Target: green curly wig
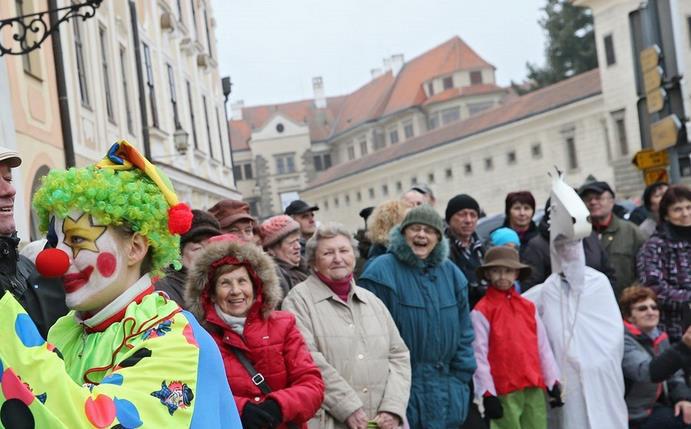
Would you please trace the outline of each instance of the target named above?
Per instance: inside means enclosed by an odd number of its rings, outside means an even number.
[[[170,233],[168,227],[168,204],[160,190],[147,176],[138,169],[119,171],[88,166],[83,168],[71,168],[67,170],[54,170],[43,178],[42,185],[35,195],[33,205],[37,211],[41,230],[47,231],[51,216],[66,217],[72,210],[80,210],[92,215],[105,225],[114,226],[125,225],[147,237],[152,248],[152,272],[155,276],[172,263],[177,270],[181,267],[179,249],[179,236]]]

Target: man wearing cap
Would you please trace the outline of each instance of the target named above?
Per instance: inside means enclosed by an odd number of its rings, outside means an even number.
[[[192,224],[189,231],[180,236],[180,250],[182,262],[182,268],[176,270],[172,267],[168,267],[165,271],[165,277],[156,282],[155,286],[156,290],[163,291],[173,300],[183,308],[187,308],[184,299],[184,291],[188,271],[191,267],[197,254],[202,250],[208,239],[221,234],[220,225],[214,216],[205,211],[196,209],[191,211],[193,215]]]
[[[433,207],[436,203],[436,199],[431,189],[428,185],[424,184],[419,184],[412,187],[402,195],[401,199],[409,205],[409,206],[414,207],[424,204],[427,204]]]
[[[613,285],[617,298],[623,289],[629,286],[635,281],[636,263],[635,258],[639,249],[645,241],[645,238],[636,225],[620,218],[613,213],[615,193],[606,181],[594,181],[586,183],[579,188],[578,193],[589,210],[593,228],[597,233],[601,243],[607,253],[610,265],[614,270],[617,284]]]
[[[236,235],[245,241],[259,244],[260,238],[255,232],[257,221],[250,213],[249,203],[237,200],[228,199],[220,201],[208,210],[219,222],[223,233],[231,233]]]
[[[302,282],[309,276],[310,272],[305,266],[301,253],[300,238],[301,238],[300,225],[292,217],[285,215],[278,215],[268,219],[261,224],[259,230],[264,249],[273,259],[276,264],[277,273],[280,285],[284,295],[297,284]]]
[[[445,216],[448,226],[444,234],[449,238],[450,250],[449,258],[458,266],[465,275],[468,281],[469,301],[471,310],[487,289],[483,281],[477,277],[476,270],[482,263],[484,255],[483,245],[476,232],[477,223],[480,213],[480,208],[478,202],[468,194],[459,194],[450,199],[447,205]]]
[[[319,206],[311,206],[307,203],[301,200],[294,200],[285,209],[284,214],[288,215],[298,222],[300,226],[301,240],[300,238],[301,249],[301,253],[304,257],[305,244],[313,235],[316,229],[315,213],[314,212],[319,210]]]
[[[14,217],[14,202],[16,191],[12,183],[13,179],[12,169],[18,167],[22,161],[17,152],[8,148],[0,147],[0,295],[4,294],[5,290],[9,291],[25,309],[38,328],[40,334],[45,337],[54,322],[68,311],[64,301],[64,292],[59,282],[43,278],[38,274],[34,265],[29,259],[19,254],[17,249],[19,242]]]

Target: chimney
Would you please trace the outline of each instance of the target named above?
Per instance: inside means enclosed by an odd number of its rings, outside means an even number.
[[[383,73],[381,68],[375,68],[371,69],[371,75],[372,79],[375,79],[382,75]]]
[[[403,54],[395,54],[391,56],[390,60],[390,64],[393,75],[396,76],[404,66],[404,58]]]
[[[314,100],[316,108],[321,109],[326,107],[326,100],[324,88],[323,79],[320,75],[312,79],[313,88],[314,96]]]
[[[384,73],[385,73],[391,70],[391,58],[384,58],[383,61],[383,69]]]
[[[231,104],[231,119],[234,120],[243,120],[243,117],[242,110],[244,107],[244,102],[243,100],[239,100]]]

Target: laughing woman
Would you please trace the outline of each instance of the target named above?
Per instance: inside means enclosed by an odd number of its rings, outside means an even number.
[[[387,253],[374,260],[366,269],[359,279],[363,287],[375,293],[387,306],[410,352],[412,371],[412,383],[407,415],[411,428],[443,429],[460,427],[467,415],[469,400],[469,384],[476,367],[472,346],[474,335],[469,316],[469,308],[467,298],[467,282],[463,274],[448,258],[448,242],[443,237],[443,220],[430,206],[423,205],[409,211],[399,227],[392,229]]]

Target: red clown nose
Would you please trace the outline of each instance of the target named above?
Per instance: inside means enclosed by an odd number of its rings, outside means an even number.
[[[49,248],[42,251],[37,255],[35,263],[37,269],[40,274],[45,277],[59,277],[66,273],[70,264],[68,254],[61,250],[54,248]]]

